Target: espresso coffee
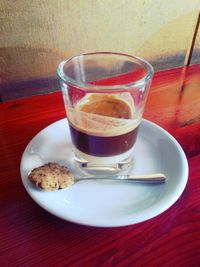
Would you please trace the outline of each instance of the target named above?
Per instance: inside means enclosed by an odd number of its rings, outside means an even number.
[[[128,151],[132,148],[135,143],[138,131],[139,124],[138,121],[133,119],[133,108],[130,103],[121,97],[116,97],[115,95],[101,94],[103,95],[95,94],[90,94],[78,103],[76,105],[74,109],[69,110],[69,125],[72,141],[73,144],[78,151],[91,156],[102,157],[107,157],[119,155]]]
[[[127,151],[131,149],[134,144],[136,140],[138,130],[138,126],[133,130],[127,133],[121,135],[113,136],[98,136],[92,135],[82,132],[78,130],[70,124],[70,129],[72,140],[73,143],[76,148],[85,153],[94,156],[105,157],[118,155]]]

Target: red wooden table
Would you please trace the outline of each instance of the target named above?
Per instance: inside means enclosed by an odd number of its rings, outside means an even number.
[[[147,266],[200,266],[200,65],[196,65],[186,68],[180,68],[156,73],[150,92],[145,112],[144,117],[158,124],[170,132],[179,142],[185,151],[189,164],[189,179],[185,190],[177,202],[165,212],[154,218],[142,223],[126,227],[108,228],[98,228],[79,225],[61,220],[46,212],[35,203],[26,192],[21,181],[19,169],[21,156],[28,142],[43,128],[65,116],[62,97],[58,92],[52,94],[11,101],[0,104],[0,193],[1,198],[0,213],[0,266],[7,266]]]

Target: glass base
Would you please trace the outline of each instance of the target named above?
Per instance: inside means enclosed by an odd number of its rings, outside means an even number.
[[[133,165],[133,157],[131,157],[129,152],[129,156],[122,159],[122,157],[105,157],[103,161],[102,158],[98,161],[98,160],[93,161],[89,161],[85,159],[75,152],[74,154],[75,158],[75,163],[76,165],[83,173],[97,176],[98,175],[104,175],[109,174],[107,175],[118,174],[128,174],[130,170],[130,169]],[[116,161],[117,158],[121,160]]]

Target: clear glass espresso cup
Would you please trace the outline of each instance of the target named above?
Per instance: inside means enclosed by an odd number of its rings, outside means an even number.
[[[128,170],[132,163],[132,155],[147,98],[150,85],[154,72],[152,66],[146,61],[137,57],[120,53],[102,52],[96,52],[78,55],[60,63],[58,70],[58,75],[66,109],[75,162],[84,172],[100,173],[121,171]]]

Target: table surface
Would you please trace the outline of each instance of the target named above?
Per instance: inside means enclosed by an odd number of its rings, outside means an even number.
[[[146,107],[144,117],[158,124],[168,131],[176,138],[183,148],[188,159],[189,167],[189,180],[183,193],[176,203],[166,211],[156,217],[145,222],[130,226],[113,228],[101,228],[89,227],[64,221],[50,214],[38,206],[25,191],[21,181],[19,167],[22,154],[29,141],[43,128],[56,121],[65,117],[65,113],[61,92],[10,101],[0,104],[0,171],[1,175],[0,184],[1,191],[0,220],[0,258],[1,266],[118,266],[200,266],[200,87],[200,65],[195,65],[187,68],[180,68],[156,73],[154,77]]]

